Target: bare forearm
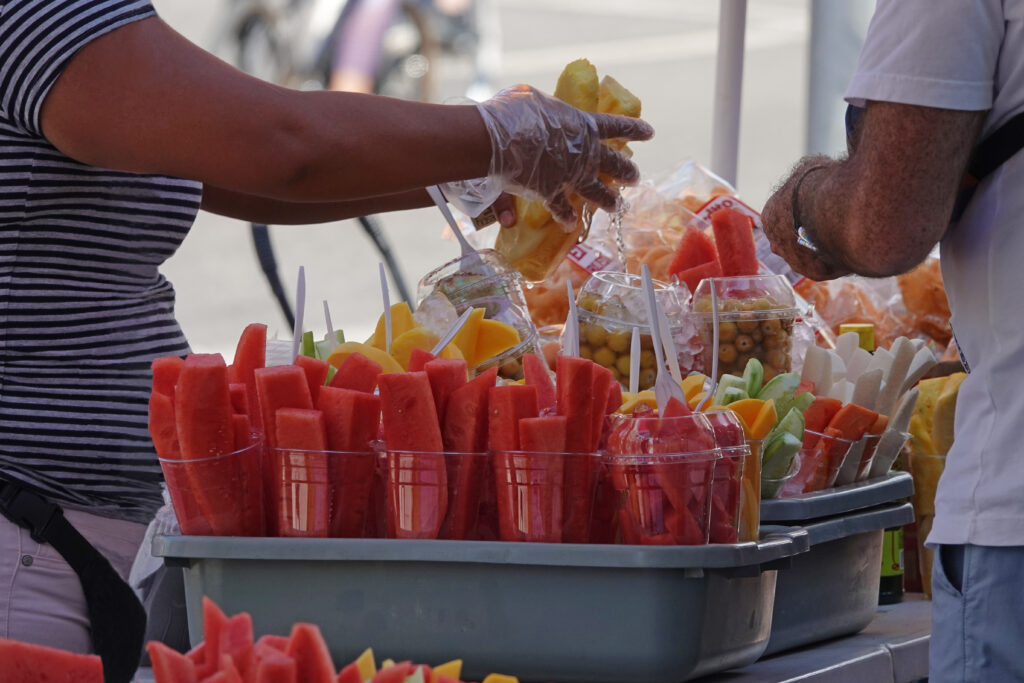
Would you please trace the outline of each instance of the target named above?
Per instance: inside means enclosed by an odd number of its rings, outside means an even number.
[[[212,213],[251,222],[279,225],[307,225],[330,222],[379,213],[419,208],[433,204],[424,190],[414,190],[395,194],[356,200],[333,202],[295,202],[251,195],[207,185],[204,187],[201,208]]]

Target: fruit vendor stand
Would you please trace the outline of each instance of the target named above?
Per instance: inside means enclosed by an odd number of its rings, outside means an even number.
[[[489,238],[466,225],[462,254],[421,277],[415,305],[389,303],[385,279],[379,323],[368,340],[348,340],[325,311],[325,328],[296,326],[292,340],[272,340],[258,321],[241,330],[233,358],[201,353],[154,360],[149,426],[180,532],[152,538],[153,556],[183,570],[191,650],[183,653],[152,641],[141,682],[456,683],[461,680],[670,683],[686,680],[916,680],[927,675],[929,603],[915,592],[897,604],[878,608],[884,530],[929,521],[934,488],[949,441],[960,375],[933,377],[946,346],[933,264],[891,282],[807,283],[762,261],[755,213],[725,180],[689,161],[668,177],[622,190],[630,206],[621,216],[595,215],[566,232],[540,204],[517,198],[519,223]],[[640,116],[640,98],[585,60],[576,60],[559,77],[554,94],[581,109]],[[0,642],[0,653],[37,663],[72,661],[65,657]],[[723,22],[742,32],[743,2],[728,3]],[[927,553],[914,541],[907,549],[927,567]]]

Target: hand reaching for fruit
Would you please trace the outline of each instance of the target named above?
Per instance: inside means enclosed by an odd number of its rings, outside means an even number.
[[[647,140],[654,134],[650,125],[636,118],[586,111],[526,85],[519,85],[499,92],[495,97],[477,105],[491,138],[492,157],[488,178],[445,185],[446,194],[455,205],[471,214],[491,204],[502,191],[542,200],[556,218],[564,223],[574,223],[578,214],[569,198],[576,195],[610,210],[615,208],[617,196],[599,179],[599,175],[623,184],[631,184],[639,180],[639,170],[624,155],[603,144],[602,140]]]

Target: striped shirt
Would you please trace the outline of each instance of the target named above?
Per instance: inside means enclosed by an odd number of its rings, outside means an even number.
[[[60,73],[79,49],[107,32],[155,14],[150,2],[142,0],[0,0],[0,477],[21,482],[63,505],[126,520],[147,521],[161,502],[161,473],[147,427],[147,403],[151,385],[151,360],[160,355],[186,355],[189,347],[174,317],[174,291],[157,268],[176,251],[196,216],[201,195],[200,183],[160,176],[125,173],[87,166],[64,156],[42,136],[40,121],[41,104]]]

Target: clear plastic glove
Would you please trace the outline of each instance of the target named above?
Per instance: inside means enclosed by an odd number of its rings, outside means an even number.
[[[569,198],[574,195],[609,211],[616,209],[620,197],[599,179],[600,174],[623,186],[636,183],[640,175],[636,165],[600,141],[608,139],[639,141],[653,137],[653,128],[643,120],[607,114],[584,112],[526,85],[519,85],[500,92],[492,98],[477,105],[491,138],[492,156],[488,177],[444,184],[444,193],[451,203],[469,215],[476,216],[505,192],[543,201],[554,217],[564,223],[572,223],[578,218]]]

